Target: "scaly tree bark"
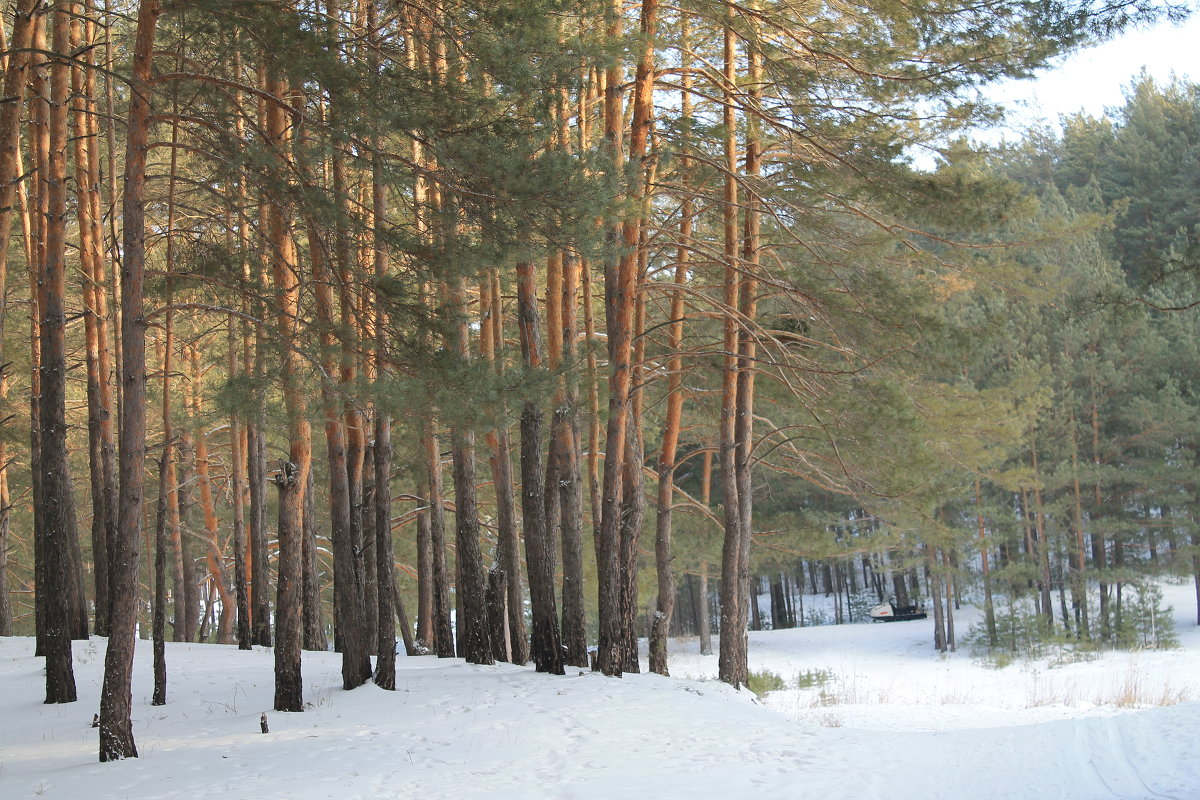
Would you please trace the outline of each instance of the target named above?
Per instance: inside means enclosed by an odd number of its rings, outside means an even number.
[[[755,18],[750,14],[751,38],[747,43],[746,53],[748,84],[746,88],[747,101],[744,173],[749,186],[745,206],[738,300],[738,349],[735,431],[736,448],[735,463],[735,483],[738,496],[739,533],[738,579],[742,599],[750,596],[750,552],[752,539],[753,499],[752,471],[754,416],[754,389],[756,370],[756,335],[753,327],[757,316],[758,270],[760,259],[760,188],[757,183],[761,173],[762,150],[759,121],[763,79],[762,55],[754,38]],[[743,653],[741,670],[748,677],[748,653]],[[747,618],[743,609],[738,622],[740,630],[746,630]]]
[[[553,545],[547,526],[544,476],[541,446],[542,410],[536,400],[525,400],[521,418],[521,452],[522,514],[532,614],[531,656],[538,671],[563,675],[561,639],[554,593],[554,568]],[[540,331],[537,309],[537,296],[533,263],[527,261],[517,264],[519,326],[523,360],[527,369],[534,370],[541,368]]]
[[[684,173],[683,197],[680,210],[679,245],[676,251],[674,282],[676,289],[671,296],[667,349],[670,354],[667,363],[668,380],[665,417],[657,470],[655,557],[658,595],[649,638],[649,667],[652,672],[669,675],[667,645],[675,605],[676,587],[672,564],[671,537],[672,533],[674,477],[684,398],[682,390],[683,366],[682,356],[684,301],[683,288],[687,282],[694,215],[694,204],[688,188],[686,156],[688,149],[686,140],[682,148],[686,158],[680,163]],[[687,51],[690,35],[688,20],[683,18],[680,36],[683,48],[681,115],[684,120],[690,120],[693,112],[692,103],[690,61]]]
[[[158,466],[158,498],[156,504],[153,546],[153,594],[152,627],[153,676],[152,705],[165,705],[167,701],[168,676],[165,654],[166,606],[167,599],[166,578],[166,565],[170,543],[167,531],[168,497],[172,490],[168,470],[174,444],[172,438],[163,441],[163,449]]]
[[[139,3],[133,54],[122,205],[123,239],[121,270],[121,360],[122,402],[120,406],[118,532],[110,553],[110,633],[106,655],[100,706],[99,758],[102,762],[137,756],[131,721],[131,684],[138,602],[137,575],[142,512],[145,448],[145,324],[143,306],[143,282],[145,259],[145,224],[144,211],[146,164],[152,110],[149,101],[155,31],[161,8],[159,0],[143,0]]]
[[[621,601],[621,540],[622,478],[625,459],[631,378],[632,330],[636,288],[636,252],[624,252],[617,258],[610,257],[605,264],[606,328],[609,358],[609,404],[601,498],[602,508],[600,526],[596,538],[599,626],[599,640],[596,667],[606,675],[620,675],[625,661],[624,647],[626,636],[622,626]],[[614,170],[621,170],[623,152],[622,77],[619,63],[615,59],[607,71],[604,98],[604,130],[605,146]],[[622,34],[622,8],[618,1],[608,9],[608,38],[615,42]],[[623,242],[623,226],[619,224],[609,231],[609,243],[615,252]]]
[[[438,658],[455,657],[455,642],[450,620],[450,607],[449,592],[450,582],[446,558],[445,535],[445,520],[441,455],[435,424],[431,421],[427,423],[423,441],[428,481],[429,520],[432,557],[432,596],[433,614],[432,631],[433,645]]]
[[[739,328],[735,314],[740,298],[740,279],[738,237],[738,175],[735,102],[736,84],[736,39],[733,27],[733,6],[727,2],[723,41],[723,112],[725,169],[724,192],[722,207],[724,250],[724,320],[721,415],[719,425],[719,458],[725,530],[722,553],[720,638],[719,647],[719,678],[737,688],[748,684],[748,662],[745,621],[749,618],[742,579],[745,572],[741,564],[743,525],[737,479],[737,468],[739,445],[737,437],[737,392]]]
[[[89,20],[74,19],[71,31],[72,49],[80,54],[81,63],[72,71],[73,111],[76,133],[73,138],[80,256],[84,298],[88,404],[89,455],[92,497],[91,539],[95,594],[95,631],[100,635],[108,634],[108,544],[116,530],[115,412],[111,382],[112,366],[108,340],[107,283],[101,222],[99,142],[96,108],[96,72],[94,68],[94,24]]]
[[[392,499],[390,485],[392,461],[392,440],[391,421],[385,409],[376,407],[373,456],[375,493],[373,529],[377,571],[377,594],[378,600],[376,638],[377,660],[374,675],[374,683],[382,689],[395,690],[396,625],[394,614],[397,608],[393,592],[395,559],[391,523]],[[383,236],[386,222],[386,191],[378,150],[371,158],[371,183],[373,218],[372,238],[373,270],[376,280],[382,284],[388,273],[388,254]],[[382,297],[376,294],[375,371],[377,380],[384,377],[387,362],[388,320]],[[373,10],[369,18],[371,30],[375,29]]]
[[[245,447],[244,424],[235,413],[229,420],[230,460],[230,487],[232,514],[232,534],[231,547],[233,551],[234,573],[234,590],[237,614],[237,641],[240,650],[252,650],[249,601],[245,556],[246,539],[245,530],[246,454]],[[238,358],[237,327],[232,316],[229,321],[227,366],[229,379],[233,380],[238,372]]]
[[[463,634],[464,651],[460,655],[470,663],[493,664],[486,606],[486,583],[479,543],[479,531],[475,471],[474,431],[468,426],[458,423],[451,426],[451,449],[455,495],[456,541],[459,582],[457,594],[462,603],[462,616],[458,622]],[[449,301],[460,317],[454,326],[450,344],[459,357],[466,360],[469,354],[465,296],[460,280],[456,279],[449,293]],[[539,469],[538,480],[543,478]]]
[[[68,460],[65,413],[66,366],[65,355],[65,304],[68,110],[71,66],[63,57],[50,61],[49,160],[44,178],[47,201],[45,256],[40,266],[40,395],[39,399],[42,488],[40,500],[46,504],[39,533],[43,540],[45,582],[36,589],[45,594],[46,703],[74,702],[77,698],[70,644],[73,628],[71,595],[74,590],[71,572],[74,504]],[[53,47],[56,54],[70,54],[69,29],[75,3],[59,1],[53,8]]]
[[[564,378],[564,407],[555,411],[554,434],[560,441],[560,460],[557,472],[562,529],[561,534],[563,567],[562,600],[562,634],[565,662],[571,666],[588,667],[587,648],[587,633],[584,598],[583,559],[583,483],[580,464],[579,399],[578,383],[573,366],[577,359],[577,302],[581,261],[570,253],[563,257],[562,306],[562,329],[564,361],[568,365]]]
[[[274,481],[279,492],[278,565],[275,641],[275,711],[303,711],[303,687],[301,674],[303,502],[310,467],[311,437],[306,412],[306,401],[301,382],[302,361],[298,352],[299,298],[299,264],[287,210],[279,198],[272,198],[267,204],[267,238],[276,297],[276,329],[281,350],[284,403],[288,421],[288,459],[282,465]],[[266,139],[274,151],[275,166],[284,172],[289,168],[290,108],[286,104],[288,89],[277,64],[271,63],[272,54],[267,54],[265,91],[271,96],[266,109]]]
[[[511,451],[507,425],[503,423],[486,434],[496,503],[497,549],[497,568],[502,574],[505,593],[502,598],[504,621],[502,628],[503,638],[493,643],[497,653],[503,652],[503,659],[523,665],[528,659],[523,598],[521,589],[520,544],[513,498]],[[504,371],[503,322],[498,270],[486,270],[480,279],[480,349],[486,359],[494,363],[497,374]]]
[[[321,390],[329,476],[330,532],[334,564],[334,598],[338,645],[342,655],[342,685],[347,691],[361,685],[371,674],[367,633],[364,629],[362,590],[351,529],[351,503],[347,464],[346,441],[342,405],[335,388],[330,382],[338,372],[338,347],[334,332],[333,276],[328,267],[323,243],[317,238],[313,219],[308,221],[316,314],[319,328],[324,377]]]
[[[5,60],[4,96],[10,100],[0,107],[0,400],[7,399],[9,374],[4,354],[4,334],[7,315],[7,260],[12,228],[12,210],[16,207],[20,136],[21,111],[29,60],[28,50],[32,32],[32,13],[37,0],[21,0],[15,4],[11,46],[11,52]],[[8,449],[6,443],[0,443],[0,635],[12,635],[12,609],[8,594],[8,557],[10,522],[10,502],[8,484]],[[0,42],[8,50],[8,43]]]
[[[231,643],[236,609],[236,600],[229,586],[223,563],[224,556],[220,538],[219,526],[210,476],[209,455],[207,436],[202,424],[201,389],[203,375],[198,347],[192,343],[187,349],[191,380],[189,401],[194,447],[195,470],[206,537],[206,560],[211,581],[220,597],[221,609],[216,638],[217,642],[223,644]]]

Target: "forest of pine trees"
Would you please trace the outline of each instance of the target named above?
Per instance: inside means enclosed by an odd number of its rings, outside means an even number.
[[[586,666],[614,676],[639,670],[638,637],[649,638],[650,669],[667,674],[670,635],[718,635],[721,679],[747,684],[747,628],[804,624],[803,593],[835,595],[838,623],[867,600],[927,603],[939,649],[955,647],[954,610],[963,598],[984,606],[990,647],[1053,634],[1106,647],[1139,645],[1138,615],[1154,613],[1151,577],[1194,579],[1200,615],[1200,542],[1192,511],[1200,475],[1197,247],[1200,243],[1200,88],[1135,77],[1125,106],[1103,119],[1077,116],[990,149],[961,139],[991,114],[978,89],[1003,77],[1027,77],[1062,52],[1177,8],[1143,3],[917,3],[485,1],[286,0],[282,2],[13,0],[4,4],[0,174],[0,635],[34,635],[46,663],[46,703],[75,701],[71,640],[108,636],[99,724],[101,761],[136,756],[129,691],[135,642],[153,639],[156,704],[170,702],[165,639],[273,647],[276,711],[303,711],[302,650],[340,651],[343,687],[395,687],[396,653],[527,663],[548,674]]]

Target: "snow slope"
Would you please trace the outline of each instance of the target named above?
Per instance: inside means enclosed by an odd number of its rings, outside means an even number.
[[[134,693],[139,758],[105,766],[96,762],[96,730],[89,726],[98,704],[104,640],[75,644],[78,704],[43,706],[43,674],[29,638],[0,639],[0,800],[36,797],[74,799],[230,798],[265,799],[496,798],[905,798],[1200,798],[1200,702],[1200,634],[1191,615],[1191,586],[1167,587],[1167,598],[1178,610],[1181,649],[1164,653],[1108,654],[1099,660],[1053,667],[1038,662],[988,670],[963,653],[941,658],[928,646],[929,626],[923,622],[814,628],[751,634],[751,668],[774,670],[790,682],[806,672],[813,687],[775,692],[761,703],[714,680],[716,656],[699,657],[695,640],[673,641],[673,678],[637,674],[618,679],[577,671],[556,678],[514,666],[476,667],[457,660],[401,657],[395,693],[368,685],[349,693],[339,689],[339,655],[305,652],[306,713],[271,713],[272,654],[261,648],[247,654],[225,646],[168,644],[169,704],[151,708],[150,647],[139,645]],[[271,733],[259,733],[259,714],[267,710]],[[1183,703],[1157,707],[1163,696]]]

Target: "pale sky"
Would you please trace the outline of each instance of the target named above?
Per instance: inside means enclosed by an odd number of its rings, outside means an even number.
[[[988,99],[1009,106],[1009,116],[1015,128],[1020,129],[1042,119],[1055,124],[1060,116],[1082,110],[1095,116],[1102,114],[1106,108],[1123,105],[1125,89],[1143,67],[1158,81],[1167,82],[1172,74],[1200,82],[1200,14],[1196,14],[1181,25],[1162,24],[1149,29],[1133,30],[1118,38],[1068,57],[1059,68],[1047,72],[1032,81],[1011,81],[997,86],[987,92]]]

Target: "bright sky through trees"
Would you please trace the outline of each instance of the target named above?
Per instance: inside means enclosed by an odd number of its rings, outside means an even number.
[[[1133,79],[1143,68],[1159,83],[1169,81],[1172,75],[1194,79],[1200,76],[1200,54],[1195,45],[1200,38],[1200,15],[1194,15],[1181,25],[1165,22],[1148,28],[1133,30],[1114,40],[1081,51],[1065,59],[1060,67],[1030,81],[1010,81],[999,85],[987,94],[990,100],[1007,106],[1010,130],[1018,131],[1040,120],[1056,123],[1059,116],[1082,110],[1097,117],[1107,108],[1123,104],[1125,91]]]

